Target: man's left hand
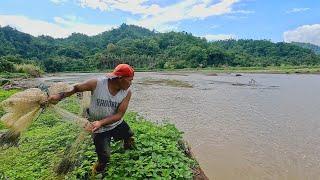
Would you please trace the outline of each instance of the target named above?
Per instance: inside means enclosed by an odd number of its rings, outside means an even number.
[[[97,130],[102,126],[102,122],[100,121],[95,121],[91,124],[93,125],[92,132],[96,131]]]

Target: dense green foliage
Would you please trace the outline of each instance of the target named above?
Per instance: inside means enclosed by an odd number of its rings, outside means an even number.
[[[13,73],[22,73],[28,75],[26,76],[35,77],[40,77],[40,76],[43,72],[43,70],[39,67],[37,62],[36,61],[26,60],[20,57],[22,56],[19,55],[8,55],[0,57],[0,74],[8,73],[12,74]]]
[[[268,66],[293,65],[316,65],[320,64],[320,57],[311,50],[300,47],[290,43],[275,43],[265,40],[227,40],[223,41],[209,42],[203,38],[193,36],[192,34],[184,32],[176,32],[160,33],[132,25],[122,24],[119,28],[104,32],[95,36],[88,36],[83,34],[75,33],[67,38],[56,39],[46,36],[35,37],[18,31],[9,27],[4,27],[0,28],[0,48],[0,57],[4,57],[13,56],[22,58],[24,61],[33,62],[42,67],[46,72],[69,71],[88,71],[109,69],[114,67],[117,63],[128,63],[137,68],[150,69],[173,69],[207,67],[234,66],[248,67],[253,66],[263,67]],[[2,70],[12,68],[12,62],[7,58],[3,58],[1,64]]]
[[[306,43],[296,42],[292,42],[292,44],[302,47],[308,49],[313,50],[315,53],[319,55],[320,53],[320,46],[314,45],[315,44]]]
[[[93,145],[89,133],[81,144],[78,152],[74,170],[64,176],[58,177],[54,170],[64,156],[67,147],[70,147],[79,134],[79,129],[71,123],[63,122],[53,111],[47,110],[21,137],[19,148],[14,147],[0,151],[0,171],[7,177],[11,179],[56,179],[60,178],[73,179],[87,179],[91,177],[91,168],[97,158],[95,154]],[[128,151],[124,151],[120,142],[112,143],[112,155],[105,179],[122,179],[126,178],[135,179],[157,179],[161,178],[166,179],[192,179],[192,173],[191,168],[196,166],[195,161],[187,157],[179,147],[178,142],[181,138],[181,133],[172,124],[158,125],[142,119],[135,113],[129,113],[124,117],[135,133],[136,143],[136,149]],[[79,107],[75,98],[70,98],[62,102],[61,106],[74,113],[79,112]],[[10,94],[1,92],[6,97]]]
[[[280,42],[278,43],[273,43],[269,41],[263,40],[230,40],[226,41],[222,41],[214,42],[215,45],[221,48],[231,52],[230,56],[234,56],[236,61],[230,61],[231,65],[250,66],[268,66],[291,65],[312,65],[319,64],[319,57],[315,53],[310,50],[299,47],[292,44]]]

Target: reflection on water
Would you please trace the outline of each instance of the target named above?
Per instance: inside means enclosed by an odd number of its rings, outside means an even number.
[[[320,90],[319,75],[287,75],[265,74],[243,74],[243,76],[235,76],[235,74],[218,74],[218,76],[210,76],[194,73],[186,74],[136,73],[135,83],[147,78],[176,80],[191,84],[193,88],[167,86],[160,84],[145,85],[141,83],[134,84],[132,88],[133,92],[132,101],[129,108],[140,113],[152,121],[169,121],[185,132],[184,138],[189,141],[195,154],[206,174],[212,179],[318,179],[320,175],[320,110]],[[47,80],[79,82],[99,74],[70,74],[66,76],[62,74],[58,77],[43,78],[42,80]]]

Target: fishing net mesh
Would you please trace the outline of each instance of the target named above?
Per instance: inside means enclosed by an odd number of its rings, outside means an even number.
[[[57,93],[71,91],[73,86],[66,83],[59,82],[52,85],[47,89],[47,92],[42,91],[41,89],[35,88],[31,88],[17,93],[13,95],[7,99],[1,102],[0,106],[3,108],[6,113],[5,115],[1,117],[1,121],[10,129],[8,131],[0,136],[0,145],[1,147],[5,146],[9,147],[14,146],[18,146],[19,137],[23,131],[25,131],[40,114],[44,108],[48,108],[53,109],[56,113],[62,117],[61,119],[65,121],[71,122],[78,126],[82,129],[85,129],[92,124],[84,117],[86,111],[90,104],[91,91],[82,92],[77,94],[78,100],[79,98],[80,110],[79,115],[74,114],[58,106],[59,105],[48,104],[48,95],[59,94]],[[86,136],[86,132],[81,130],[78,136],[72,146],[66,148],[64,155],[56,169],[56,174],[65,174],[71,171],[74,167],[78,160],[78,152],[80,148],[80,144],[82,144]]]
[[[49,95],[57,94],[61,92],[72,91],[73,86],[66,83],[59,82],[52,85],[48,88],[48,93],[45,92],[38,88],[31,88],[17,93],[13,95],[7,99],[1,102],[0,105],[6,113],[0,119],[9,129],[5,134],[1,135],[0,140],[0,145],[9,144],[11,142],[15,142],[12,144],[16,144],[17,139],[22,132],[26,130],[39,115],[39,114],[43,108],[51,108],[58,114],[62,116],[62,120],[70,121],[81,127],[85,127],[85,126],[90,124],[87,119],[71,113],[66,110],[61,108],[56,105],[46,103]],[[88,109],[90,102],[90,92],[85,92],[81,94],[80,103],[81,110],[83,113],[87,107]]]

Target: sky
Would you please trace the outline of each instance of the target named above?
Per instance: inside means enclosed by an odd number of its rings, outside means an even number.
[[[95,35],[118,27],[123,23],[136,25],[160,32],[164,32],[175,31],[179,32],[184,31],[199,37],[204,37],[210,41],[229,39],[265,39],[274,42],[305,42],[320,45],[320,0],[0,0],[0,26],[3,27],[8,25],[18,30],[35,36],[44,35],[48,35],[57,38],[62,38],[67,37],[74,32],[90,35]]]

